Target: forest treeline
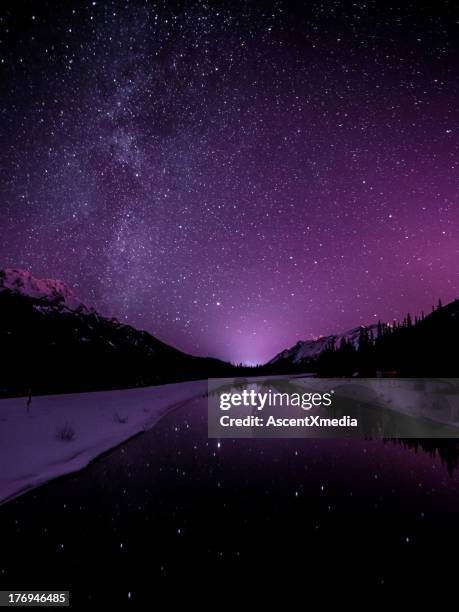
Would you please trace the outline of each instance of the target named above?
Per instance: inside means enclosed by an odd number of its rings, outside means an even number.
[[[403,321],[390,324],[379,322],[375,333],[362,326],[357,345],[344,339],[337,347],[333,342],[321,353],[316,362],[315,369],[320,376],[408,376],[455,377],[459,375],[459,361],[457,352],[459,339],[459,299],[443,307],[440,300],[429,315],[416,317],[407,314]]]

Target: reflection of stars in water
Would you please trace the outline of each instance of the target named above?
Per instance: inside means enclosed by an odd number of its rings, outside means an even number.
[[[140,436],[96,462],[83,472],[54,482],[0,508],[0,535],[5,552],[2,562],[2,575],[6,581],[33,574],[66,571],[75,585],[82,585],[85,598],[95,593],[95,585],[88,585],[86,574],[92,567],[99,580],[104,576],[117,576],[112,585],[116,595],[130,593],[133,601],[139,601],[139,574],[149,582],[166,578],[177,580],[196,566],[207,571],[220,567],[228,573],[243,565],[285,558],[282,542],[290,541],[314,554],[349,535],[354,550],[369,559],[365,544],[369,533],[378,558],[389,558],[391,563],[366,567],[377,583],[392,584],[396,577],[398,555],[413,554],[410,561],[415,564],[420,550],[436,541],[438,524],[455,536],[455,512],[458,508],[459,477],[457,472],[450,477],[438,458],[379,441],[363,440],[225,440],[217,451],[217,441],[207,439],[207,416],[204,404],[192,404],[165,417],[152,431]],[[266,540],[271,550],[267,554],[262,547]]]

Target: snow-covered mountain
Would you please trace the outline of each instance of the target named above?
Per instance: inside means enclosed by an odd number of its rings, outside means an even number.
[[[281,352],[269,361],[267,365],[277,365],[283,363],[287,363],[297,365],[306,364],[315,360],[320,354],[324,350],[333,344],[336,348],[339,347],[343,339],[357,347],[361,330],[366,329],[375,336],[377,332],[377,324],[373,324],[368,326],[359,326],[339,334],[320,337],[298,342],[292,347]]]
[[[60,280],[44,279],[36,279],[30,272],[18,269],[7,268],[0,271],[0,291],[8,291],[41,301],[45,305],[49,305],[87,314],[94,312],[94,309],[88,308],[66,284]]]
[[[234,370],[233,366],[216,359],[192,356],[162,342],[147,332],[105,317],[83,303],[72,290],[61,281],[35,278],[29,272],[13,269],[0,270],[0,358],[2,365],[0,372],[0,395],[78,391],[132,387],[202,378],[231,376]]]
[[[382,333],[377,343],[369,342],[363,352],[356,351],[352,358],[353,351],[338,351],[328,359],[322,360],[317,359],[324,350],[332,345],[338,349],[343,339],[357,347],[362,330],[367,330],[369,338],[378,338],[378,324],[361,327],[356,327],[343,333],[299,342],[289,349],[282,351],[264,366],[265,371],[279,374],[284,373],[317,372],[321,375],[340,376],[349,376],[355,372],[368,377],[375,376],[377,372],[390,372],[392,377],[396,374],[407,377],[457,377],[459,373],[457,350],[459,343],[459,300],[455,300],[444,306],[439,301],[429,314],[413,317],[407,313],[403,320],[391,325],[383,325]]]

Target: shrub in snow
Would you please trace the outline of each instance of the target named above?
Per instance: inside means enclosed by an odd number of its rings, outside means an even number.
[[[123,424],[127,423],[128,419],[128,417],[126,416],[120,416],[117,411],[114,415],[114,421],[118,423]]]
[[[63,426],[57,430],[56,435],[59,440],[66,441],[72,441],[75,437],[75,431],[73,427],[70,423],[66,422],[64,426]]]

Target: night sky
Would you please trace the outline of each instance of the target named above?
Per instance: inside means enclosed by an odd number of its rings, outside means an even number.
[[[459,251],[458,159],[459,15],[452,2],[437,2],[429,11],[421,3],[359,2],[305,2],[301,9],[288,2],[6,2],[0,7],[0,194],[0,266],[25,268],[38,277],[61,278],[101,312],[142,328],[185,351],[249,363],[264,361],[299,339],[341,331],[354,326],[430,310],[432,302],[458,297]]]

